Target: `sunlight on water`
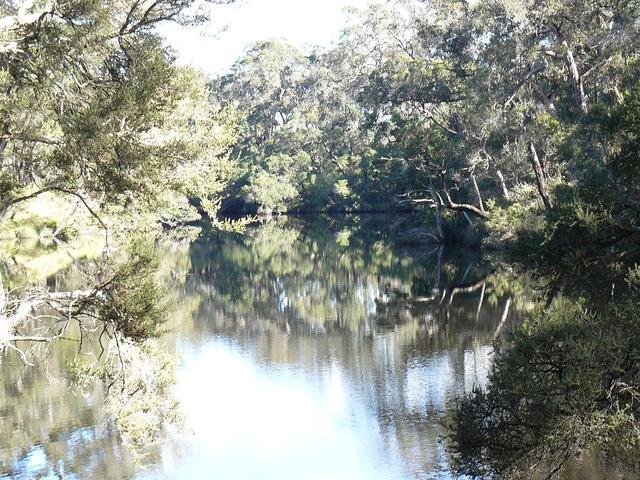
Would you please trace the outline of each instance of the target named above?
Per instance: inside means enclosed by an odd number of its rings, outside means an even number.
[[[316,379],[305,372],[290,368],[270,368],[256,364],[231,344],[221,339],[217,339],[185,357],[177,388],[192,434],[175,440],[178,445],[188,445],[180,459],[167,460],[174,466],[163,473],[170,478],[201,478],[205,473],[215,478],[269,479],[302,477],[312,479],[402,478],[398,459],[387,454],[383,439],[359,398],[351,398],[345,390],[344,374],[337,365],[327,365]],[[164,452],[165,458],[171,457],[171,447]],[[232,391],[233,395],[223,394]]]

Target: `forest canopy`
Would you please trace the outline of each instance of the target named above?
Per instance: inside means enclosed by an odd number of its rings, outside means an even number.
[[[462,399],[451,415],[451,441],[458,473],[499,478],[546,466],[560,470],[568,460],[595,450],[628,469],[637,468],[639,372],[637,304],[640,281],[637,241],[640,229],[640,0],[389,0],[352,13],[349,22],[333,46],[303,51],[282,41],[265,39],[249,47],[227,72],[214,78],[182,65],[157,28],[167,21],[190,25],[205,21],[197,0],[0,0],[0,228],[20,246],[19,223],[35,222],[25,211],[37,200],[51,202],[42,224],[33,229],[40,241],[46,232],[55,246],[81,233],[68,225],[79,219],[78,208],[101,230],[120,233],[118,248],[100,246],[84,276],[87,288],[69,292],[4,287],[12,251],[0,252],[0,350],[12,349],[28,360],[15,342],[48,342],[61,337],[65,327],[49,324],[49,337],[22,335],[38,308],[47,308],[69,320],[90,321],[118,347],[110,373],[102,375],[126,394],[139,391],[124,375],[127,348],[131,358],[145,357],[138,346],[159,333],[167,315],[162,287],[176,272],[159,275],[159,235],[237,215],[251,223],[253,216],[305,212],[415,212],[422,226],[398,234],[398,243],[433,243],[440,260],[446,243],[466,243],[507,254],[515,269],[529,270],[542,284],[547,303],[498,349],[487,386]],[[593,290],[579,291],[569,280],[596,278],[609,297],[595,306]],[[290,243],[296,238],[275,229],[250,252]],[[347,228],[329,244],[332,253],[350,242]],[[248,251],[236,249],[240,281]],[[203,0],[213,4],[231,3],[226,0]]]
[[[126,213],[152,210],[165,220],[185,214],[185,197],[195,196],[214,207],[216,195],[227,180],[224,154],[233,135],[229,122],[210,105],[204,76],[195,70],[177,66],[174,55],[165,47],[155,28],[160,22],[174,21],[188,24],[204,20],[190,9],[192,2],[180,0],[142,1],[116,0],[110,1],[67,0],[58,2],[1,2],[2,28],[0,32],[0,118],[0,214],[11,207],[48,191],[78,197],[96,215],[114,205],[127,206]]]
[[[279,211],[339,210],[385,210],[423,206],[464,215],[471,221],[485,223],[495,242],[520,236],[538,244],[555,229],[573,225],[607,239],[637,232],[637,190],[626,181],[637,166],[638,44],[640,6],[638,2],[514,1],[495,0],[487,2],[388,2],[356,15],[334,48],[306,54],[278,41],[265,41],[254,46],[225,74],[211,83],[213,98],[239,113],[239,139],[232,147],[240,172],[227,194],[230,211],[240,205]]]
[[[214,218],[221,204],[224,212],[433,210],[433,235],[441,240],[455,236],[456,226],[471,224],[489,233],[489,245],[517,239],[533,247],[567,229],[578,233],[564,239],[589,237],[605,244],[638,233],[638,190],[628,179],[638,172],[638,121],[640,98],[638,47],[640,5],[636,2],[525,1],[454,2],[405,0],[377,4],[354,14],[338,41],[330,48],[303,52],[282,42],[269,40],[255,44],[226,74],[212,80],[192,69],[180,67],[154,27],[169,20],[189,24],[203,20],[190,1],[67,0],[55,3],[3,4],[0,84],[5,94],[1,97],[0,174],[2,211],[47,190],[77,196],[96,210],[125,206],[124,211],[150,211],[167,224],[194,217],[193,206]]]

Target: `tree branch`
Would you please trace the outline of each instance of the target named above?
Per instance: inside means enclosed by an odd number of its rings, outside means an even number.
[[[527,83],[530,78],[539,73],[540,73],[546,69],[548,65],[547,61],[543,56],[542,60],[543,60],[542,64],[541,64],[536,67],[532,68],[520,82],[519,82],[511,96],[503,103],[503,109],[507,107],[512,103],[520,89]]]
[[[0,220],[4,217],[10,208],[18,204],[37,197],[48,192],[58,192],[73,196],[79,199],[90,214],[100,225],[104,231],[105,237],[105,243],[108,247],[108,227],[101,218],[91,207],[86,200],[80,193],[60,187],[50,186],[51,187],[46,187],[30,194],[19,197],[13,198],[0,208]]]
[[[446,186],[446,182],[443,173],[440,174],[441,182],[441,188],[448,203],[442,206],[449,209],[453,211],[466,212],[471,213],[484,220],[488,219],[488,214],[484,211],[474,205],[462,203],[458,203],[453,201]]]

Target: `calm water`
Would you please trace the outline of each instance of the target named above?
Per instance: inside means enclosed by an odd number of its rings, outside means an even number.
[[[533,294],[494,275],[470,252],[395,247],[389,219],[361,219],[349,222],[330,220],[308,224],[291,221],[271,223],[242,237],[206,234],[194,243],[164,243],[162,255],[171,279],[173,312],[169,332],[161,341],[164,349],[177,357],[177,381],[174,389],[184,420],[182,428],[168,428],[159,445],[146,450],[143,458],[126,448],[104,411],[104,390],[97,388],[80,390],[69,377],[67,364],[77,350],[72,342],[60,344],[33,369],[10,357],[4,361],[0,383],[0,475],[7,478],[196,478],[281,480],[292,479],[449,479],[450,475],[441,422],[455,398],[486,381],[494,346],[500,342],[500,336],[532,307]],[[575,471],[575,478],[607,478],[590,467]],[[67,272],[48,281],[60,289],[72,274]]]

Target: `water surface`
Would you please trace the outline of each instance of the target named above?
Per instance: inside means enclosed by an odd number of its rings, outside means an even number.
[[[485,383],[494,350],[510,326],[518,323],[533,305],[534,292],[491,272],[474,252],[402,246],[395,243],[394,218],[364,218],[313,222],[290,220],[275,221],[241,236],[207,233],[191,244],[163,244],[162,256],[173,281],[170,295],[176,310],[161,344],[178,359],[175,391],[184,419],[183,429],[169,428],[157,447],[149,448],[141,459],[126,447],[103,411],[104,390],[78,391],[66,370],[76,347],[62,342],[49,354],[47,362],[30,369],[13,356],[4,361],[0,381],[0,473],[7,478],[114,478],[326,479],[455,479],[450,470],[442,423],[456,398]],[[68,273],[49,280],[50,285],[62,288]]]
[[[277,479],[292,478],[325,479],[380,479],[451,478],[440,424],[448,406],[456,397],[485,382],[497,326],[504,312],[505,299],[498,298],[487,278],[488,272],[475,253],[394,247],[386,230],[375,224],[358,230],[333,224],[309,225],[272,224],[243,238],[200,240],[189,249],[193,274],[187,281],[187,292],[198,292],[200,302],[189,331],[175,338],[175,348],[183,354],[176,388],[192,432],[174,437],[162,452],[162,466],[150,475],[161,473],[168,478],[194,478],[209,475],[213,478]],[[514,307],[507,316],[517,317],[519,309]]]

